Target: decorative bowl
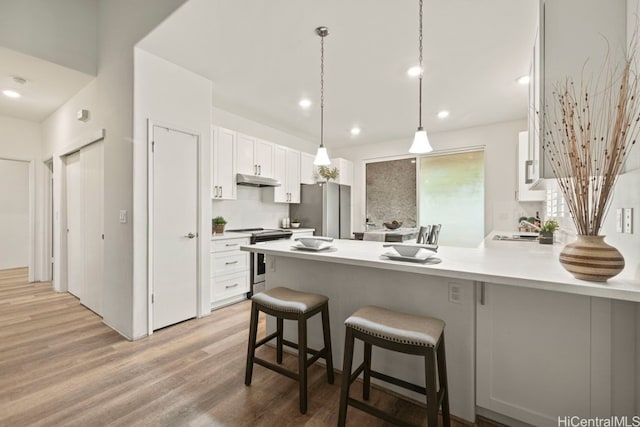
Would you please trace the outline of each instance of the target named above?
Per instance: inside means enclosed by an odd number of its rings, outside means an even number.
[[[333,238],[321,237],[299,237],[294,240],[299,242],[306,247],[313,248],[320,248],[324,244],[328,244],[333,242]]]
[[[395,221],[393,222],[385,222],[383,223],[386,228],[389,229],[396,229],[402,226],[402,222]]]
[[[301,224],[302,223],[293,222],[290,224],[291,228],[299,228]]]
[[[417,244],[405,243],[388,243],[383,245],[383,247],[392,247],[400,256],[409,257],[416,257],[422,248],[424,251],[425,259],[431,257],[429,256],[435,255],[437,251],[437,247],[433,247],[432,245]]]

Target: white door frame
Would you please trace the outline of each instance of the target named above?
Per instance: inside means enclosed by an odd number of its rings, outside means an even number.
[[[196,261],[196,313],[200,313],[200,308],[202,296],[202,291],[201,287],[202,281],[200,265],[201,252],[200,245],[200,239],[204,237],[200,231],[201,215],[201,203],[200,192],[201,188],[200,175],[200,159],[202,151],[202,139],[200,134],[196,131],[182,127],[147,119],[147,235],[147,278],[148,296],[147,303],[148,325],[147,331],[149,336],[153,334],[153,309],[152,298],[154,286],[153,279],[153,264],[154,260],[153,243],[154,243],[152,229],[153,231],[153,192],[154,188],[153,183],[154,174],[153,151],[153,128],[157,126],[173,131],[195,136],[197,143],[197,149],[196,174],[198,178],[196,194],[196,215],[197,240]]]
[[[0,156],[0,160],[15,161],[26,163],[28,164],[28,217],[28,282],[35,282],[35,270],[36,248],[35,236],[36,236],[35,227],[36,229],[35,208],[36,199],[35,194],[35,165],[34,160],[22,158],[5,156]]]

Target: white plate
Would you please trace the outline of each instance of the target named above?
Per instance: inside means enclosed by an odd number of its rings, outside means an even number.
[[[387,252],[381,255],[391,260],[398,261],[407,261],[417,263],[423,263],[427,262],[431,264],[436,264],[442,261],[441,259],[434,256],[434,253],[429,252],[425,253],[419,253],[417,257],[407,257],[399,255],[393,252]]]
[[[293,249],[307,251],[317,252],[329,250],[329,249],[333,249],[335,248],[331,245],[324,245],[317,248],[311,247],[306,246],[302,244],[296,244],[290,247]]]

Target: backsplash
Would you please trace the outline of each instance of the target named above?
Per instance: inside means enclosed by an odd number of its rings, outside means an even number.
[[[218,200],[212,201],[212,217],[223,216],[227,222],[226,229],[234,229],[254,227],[271,228],[279,228],[281,218],[289,215],[289,208],[288,204],[282,203],[276,203],[263,200],[263,188],[243,186],[237,186],[237,200]]]

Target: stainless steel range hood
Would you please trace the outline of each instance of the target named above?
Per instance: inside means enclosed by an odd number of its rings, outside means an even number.
[[[241,185],[257,187],[277,187],[281,186],[281,182],[273,178],[237,173],[237,185]]]

